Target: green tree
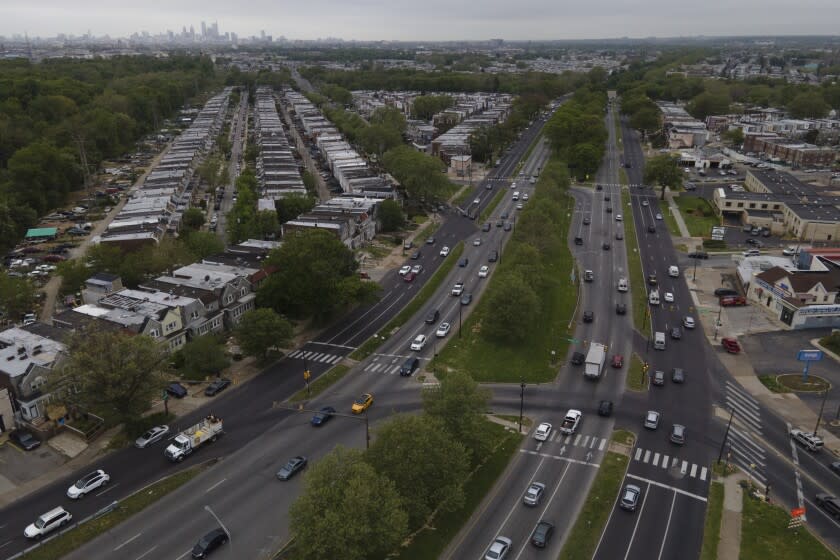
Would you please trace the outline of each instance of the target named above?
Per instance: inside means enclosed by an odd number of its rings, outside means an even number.
[[[630,119],[630,126],[647,134],[655,131],[660,128],[660,112],[656,106],[644,106],[634,113]]]
[[[721,93],[716,94],[708,92],[702,92],[691,100],[687,107],[688,112],[697,119],[704,120],[707,116],[727,113],[729,109],[729,98],[727,94]]]
[[[277,271],[268,277],[257,293],[260,304],[293,317],[313,317],[317,320],[323,320],[349,305],[371,301],[377,292],[378,286],[373,283],[361,281],[358,275],[358,264],[351,250],[331,233],[320,229],[294,233],[286,237],[283,245],[270,254],[267,262],[276,267]]]
[[[505,345],[510,346],[521,342],[530,330],[529,326],[540,311],[540,300],[536,292],[518,272],[510,270],[495,278],[487,294],[487,302],[488,308],[493,310],[492,316],[485,319],[482,323],[481,335],[489,340]]]
[[[256,213],[254,220],[254,232],[262,239],[273,239],[279,231],[279,225],[277,212],[269,210],[261,210]]]
[[[180,351],[184,364],[182,369],[186,377],[193,379],[202,379],[208,376],[219,375],[230,363],[225,351],[224,341],[216,335],[208,334],[191,339]]]
[[[822,94],[815,90],[811,90],[799,94],[788,103],[788,110],[794,118],[820,118],[825,117],[828,113],[830,108],[823,97]]]
[[[401,228],[404,222],[404,217],[402,209],[399,204],[393,199],[388,198],[380,203],[377,212],[377,216],[380,226],[382,232],[392,232]]]
[[[74,294],[82,289],[87,279],[97,272],[88,267],[85,259],[71,259],[58,263],[57,268],[56,275],[60,276],[62,281],[61,286],[61,293],[65,295]]]
[[[291,323],[271,309],[265,308],[257,308],[244,314],[239,324],[235,330],[235,335],[244,353],[265,360],[270,349],[274,347],[280,348],[287,345],[292,338],[293,330]]]
[[[473,464],[477,463],[484,456],[487,449],[487,442],[483,435],[482,427],[490,396],[489,390],[481,387],[465,372],[457,370],[443,376],[438,387],[423,390],[423,408],[426,413],[441,420],[447,431],[455,440],[461,442],[471,453]]]
[[[724,141],[728,144],[732,146],[738,146],[744,143],[744,138],[743,129],[739,128],[733,128],[725,131],[722,135]]]
[[[312,210],[316,204],[316,200],[313,196],[305,195],[291,194],[275,201],[279,222],[284,223]]]
[[[435,114],[448,108],[454,104],[454,99],[450,96],[444,95],[440,96],[432,95],[423,95],[415,98],[412,104],[411,114],[412,113],[413,118],[430,121]]]
[[[399,146],[385,153],[383,157],[383,163],[390,173],[398,180],[408,197],[415,199],[438,200],[448,191],[450,183],[443,173],[444,169],[443,163],[438,159],[412,149],[406,146]]]
[[[5,272],[0,271],[0,310],[4,319],[15,321],[19,320],[24,314],[33,311],[35,300],[35,289],[31,282],[24,278],[17,278],[8,276]]]
[[[396,549],[407,533],[408,518],[394,483],[385,476],[377,473],[372,466],[366,463],[361,452],[339,446],[309,467],[305,477],[303,491],[289,509],[290,525],[295,538],[295,556],[301,560],[321,560],[331,558],[340,558],[348,560],[365,560],[373,558],[383,558]]]
[[[373,112],[370,119],[371,125],[380,125],[395,131],[399,134],[403,133],[406,128],[406,120],[401,111],[393,107],[380,107]]]
[[[301,173],[301,177],[307,192],[311,196],[315,196],[317,193],[317,184],[315,176],[307,170],[305,170]],[[275,200],[275,206],[280,206],[280,201]],[[290,196],[300,197],[301,195],[295,195]],[[281,220],[281,224],[282,223],[288,220]]]
[[[151,405],[153,398],[160,393],[166,379],[165,351],[162,345],[150,337],[143,335],[130,336],[119,332],[89,329],[72,335],[67,344],[67,357],[51,380],[52,388],[61,392],[65,401],[86,411],[91,411],[121,421],[132,420],[142,415]]]
[[[181,238],[183,243],[191,255],[193,255],[195,260],[199,260],[212,255],[223,253],[225,248],[224,242],[215,233],[204,231],[193,231]]]
[[[578,143],[569,149],[568,163],[577,178],[582,181],[591,178],[597,170],[600,165],[603,153],[603,144],[596,145],[591,143]]]
[[[664,200],[666,187],[673,189],[681,186],[683,178],[683,172],[679,169],[677,160],[668,154],[662,154],[653,157],[645,165],[644,179],[645,183],[651,184],[655,184],[661,187],[661,199]]]
[[[181,225],[182,229],[191,230],[193,231],[198,230],[203,226],[206,220],[206,214],[199,208],[193,207],[187,209],[183,214],[181,220]]]
[[[398,130],[382,124],[374,124],[361,129],[358,133],[357,140],[363,150],[369,154],[375,154],[381,157],[385,152],[394,148],[402,145],[402,136]]]
[[[462,505],[464,496],[462,486],[467,477],[470,462],[466,449],[448,433],[440,419],[426,416],[401,415],[392,419],[377,430],[376,437],[365,458],[378,472],[393,481],[409,518],[409,525],[412,529],[420,527],[436,509],[449,511]]]

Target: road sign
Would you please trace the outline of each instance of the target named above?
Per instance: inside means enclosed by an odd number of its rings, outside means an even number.
[[[800,527],[804,524],[804,520],[803,517],[799,516],[798,517],[794,517],[790,519],[788,526],[789,529],[795,529]]]
[[[803,516],[806,512],[806,510],[803,506],[799,508],[793,508],[790,513],[792,518],[793,517],[799,517]]]
[[[823,352],[819,350],[807,349],[798,351],[797,360],[800,361],[810,362],[811,361],[820,361],[823,356]]]

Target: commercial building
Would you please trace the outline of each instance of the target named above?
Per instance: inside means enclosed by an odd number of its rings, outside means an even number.
[[[837,157],[837,151],[829,147],[821,147],[804,142],[785,138],[773,133],[748,133],[744,135],[744,151],[763,154],[773,161],[780,161],[795,167],[831,166]]]

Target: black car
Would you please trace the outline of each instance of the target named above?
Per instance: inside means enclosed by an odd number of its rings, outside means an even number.
[[[30,432],[23,430],[16,430],[10,433],[10,439],[15,442],[18,446],[27,451],[33,450],[41,445],[41,441],[35,438]]]
[[[458,262],[458,266],[461,267],[465,267],[467,266],[469,261],[467,257],[462,257]]]
[[[499,219],[496,223],[496,227],[500,227],[504,226],[505,223],[504,220]]]
[[[604,200],[606,201],[610,201],[611,199],[609,194],[605,194],[607,195],[604,195]]]
[[[681,339],[682,333],[682,331],[680,327],[673,327],[670,332],[670,335],[672,339],[677,340]]]
[[[188,391],[184,386],[177,382],[173,382],[166,388],[166,392],[173,397],[181,399],[188,395]]]
[[[599,404],[598,411],[598,415],[601,416],[607,417],[612,414],[613,406],[613,402],[609,400],[602,400]]]
[[[411,260],[418,260],[421,256],[421,251],[417,250],[418,251],[413,252],[411,256],[410,257]]]
[[[214,396],[219,393],[225,389],[231,384],[231,380],[223,378],[210,383],[204,392],[206,396]]]
[[[612,213],[612,207],[606,207],[605,211],[606,211],[607,214]]]
[[[227,533],[222,528],[217,528],[203,536],[195,545],[192,551],[192,557],[199,559],[204,558],[214,550],[225,543],[229,540]]]
[[[656,285],[657,283],[657,277],[655,273],[653,273],[648,276],[648,284],[651,285]]]
[[[320,409],[312,418],[310,422],[312,426],[320,426],[324,424],[330,420],[336,412],[335,408],[331,406],[325,406]]]
[[[598,191],[602,191],[603,188],[602,185],[598,184],[600,185],[596,185],[596,190]]]
[[[489,232],[491,228],[491,224],[490,222],[486,222],[482,227],[482,231],[487,232]]]
[[[647,228],[648,233],[656,233],[656,229],[655,225],[650,224]]]
[[[576,236],[574,240],[576,246],[577,245],[583,245],[584,240],[583,239],[582,237],[578,236]]]
[[[627,307],[626,309],[626,304],[622,303],[617,303],[616,306],[616,314],[619,315],[625,315],[626,313]]]
[[[531,541],[533,545],[540,548],[544,548],[546,546],[552,535],[554,530],[554,525],[546,521],[540,521],[532,534]]]
[[[719,288],[714,291],[714,295],[717,297],[733,296],[737,296],[739,295],[737,291],[733,289],[727,288]]]
[[[498,253],[495,249],[488,254],[488,262],[496,262],[498,259]]]
[[[308,462],[307,458],[302,456],[296,456],[289,460],[276,474],[277,478],[284,481],[288,480],[305,468]]]
[[[602,245],[602,249],[605,250],[610,250],[610,244],[606,242],[605,241]]]
[[[427,314],[425,321],[426,324],[433,324],[439,319],[440,313],[438,309],[435,309]]]
[[[579,352],[574,352],[572,355],[571,359],[571,363],[574,365],[581,365],[583,364],[585,360],[585,356],[583,353]]]
[[[586,323],[592,323],[594,320],[594,312],[592,311],[584,311],[583,316],[583,322]]]
[[[840,461],[837,461],[830,463],[829,468],[835,473],[840,475]]]
[[[672,382],[677,383],[685,383],[685,374],[683,368],[673,368],[672,373]]]
[[[705,260],[709,258],[709,257],[708,253],[700,251],[696,252],[693,252],[688,254],[689,259],[690,258],[699,259]]]
[[[752,238],[747,238],[745,241],[746,244],[751,245],[756,245],[760,243],[756,240],[757,239]]]
[[[399,372],[401,376],[411,376],[413,372],[417,370],[420,362],[418,357],[414,356],[408,357],[400,368]]]
[[[507,212],[502,212],[500,216],[501,219],[504,220],[508,219],[509,215],[509,213]]]

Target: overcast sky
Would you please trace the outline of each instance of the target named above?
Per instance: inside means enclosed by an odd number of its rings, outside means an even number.
[[[502,38],[510,40],[532,39],[537,40],[630,37],[664,37],[710,35],[766,35],[837,34],[840,29],[840,0],[358,0],[0,0],[0,35],[24,34],[46,37],[62,33],[81,35],[89,31],[96,35],[126,36],[143,29],[153,34],[192,25],[199,31],[201,21],[218,22],[220,32],[233,31],[242,36],[256,35],[262,30],[271,35],[297,39],[333,37],[362,40],[446,40]]]

